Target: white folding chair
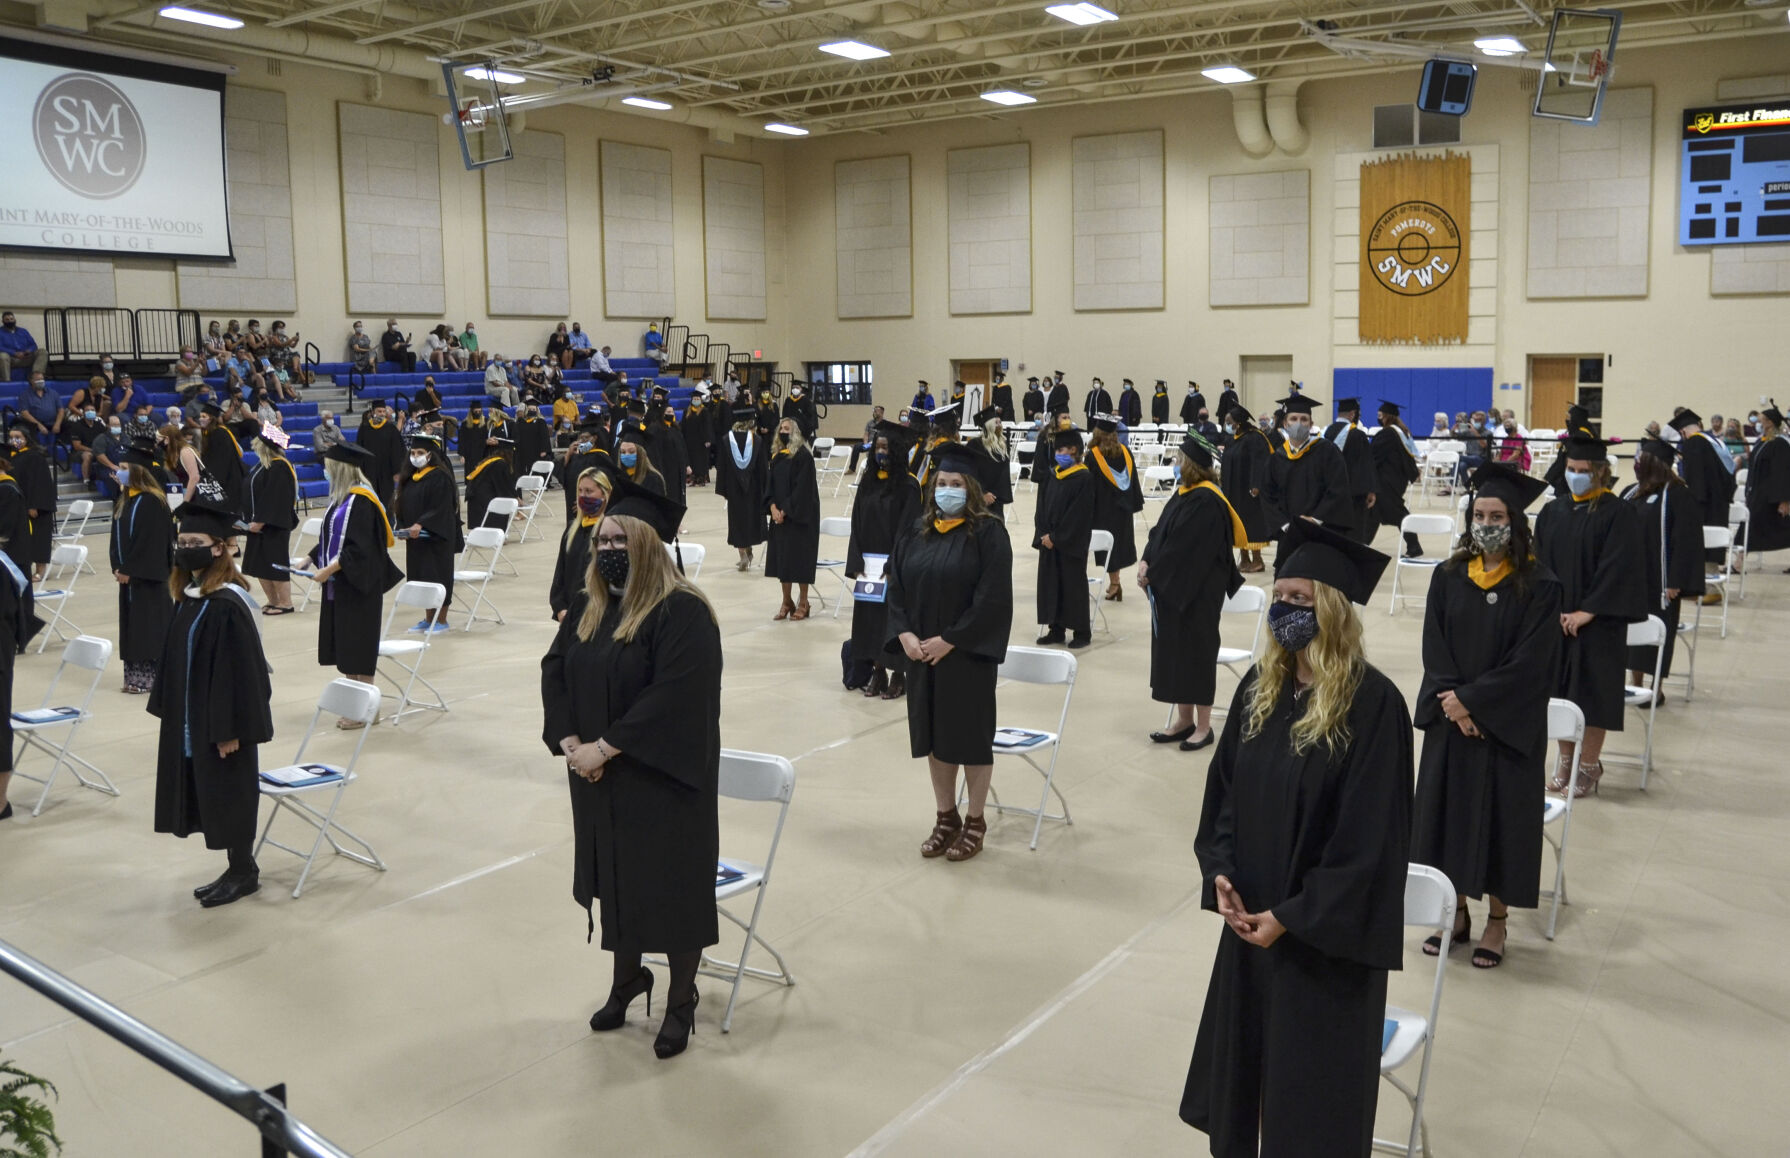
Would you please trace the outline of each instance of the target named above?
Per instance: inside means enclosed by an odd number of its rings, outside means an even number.
[[[308,569],[314,565],[303,549],[303,542],[307,537],[320,540],[322,529],[322,517],[311,517],[304,520],[291,546],[295,554],[290,558],[289,563],[291,567]],[[294,584],[303,583],[304,597],[299,605],[299,612],[305,612],[312,597],[318,590],[318,585],[301,575],[294,574],[289,577]]]
[[[841,558],[824,558],[817,560],[816,569],[831,574],[840,584],[841,592],[833,604],[833,616],[836,620],[842,607],[851,601],[852,584],[844,576],[845,559]],[[851,530],[851,521],[849,517],[823,517],[820,522],[819,533],[822,537],[833,537],[849,541]],[[814,593],[824,607],[828,601],[815,584]]]
[[[1457,903],[1456,890],[1445,874],[1430,866],[1409,864],[1405,890],[1405,925],[1437,931],[1441,936],[1440,954],[1435,958],[1435,979],[1427,1015],[1387,1004],[1385,1017],[1396,1024],[1393,1035],[1381,1053],[1380,1076],[1405,1096],[1411,1108],[1412,1119],[1409,1137],[1403,1143],[1374,1138],[1374,1150],[1403,1154],[1410,1158],[1431,1154],[1423,1113],[1433,1045]],[[1402,1083],[1395,1073],[1422,1050],[1418,1079],[1415,1090]]]
[[[706,556],[706,548],[701,544],[678,541],[673,543],[666,544],[667,551],[672,559],[674,566],[681,564],[685,577],[693,581],[698,578]]]
[[[1452,449],[1434,448],[1423,459],[1420,477],[1420,501],[1427,500],[1433,491],[1440,494],[1452,484],[1460,459],[1460,451]]]
[[[817,437],[811,444],[809,448],[811,456],[817,463],[829,457],[836,443],[836,439],[829,437]]]
[[[1099,595],[1105,578],[1104,559],[1109,558],[1114,544],[1114,535],[1109,531],[1094,528],[1090,533],[1089,560],[1101,559],[1095,574],[1087,578],[1090,607],[1090,619],[1098,618],[1102,631],[1109,631]]]
[[[45,652],[52,633],[59,642],[65,642],[81,635],[80,629],[62,613],[73,593],[75,584],[86,564],[89,552],[88,546],[63,544],[52,547],[51,566],[70,570],[61,587],[34,592],[34,607],[38,613],[49,612],[50,618],[40,635],[38,654]]]
[[[1175,492],[1173,466],[1167,465],[1147,466],[1143,473],[1143,484],[1142,495],[1146,502],[1166,502]]]
[[[1043,821],[1047,819],[1073,824],[1066,800],[1053,782],[1078,668],[1076,657],[1068,652],[1027,646],[1009,646],[997,676],[1016,682],[1043,685],[1062,685],[1065,691],[1056,731],[1041,732],[1035,729],[1019,729],[1033,734],[1023,744],[1010,746],[994,745],[994,756],[1019,756],[1044,778],[1039,807],[1034,809],[1003,805],[991,789],[991,807],[1002,813],[1011,812],[1035,816],[1035,822],[1029,848],[1037,848]],[[1062,807],[1061,814],[1048,813],[1048,801],[1054,792]],[[1041,765],[1033,756],[1047,748],[1051,751],[1048,765]],[[997,736],[1008,729],[1000,729]]]
[[[460,558],[464,562],[470,562],[471,551],[478,550],[491,552],[484,568],[469,567],[455,569],[453,578],[456,585],[476,585],[474,602],[467,612],[464,630],[469,632],[474,622],[483,619],[502,625],[506,623],[499,609],[488,597],[488,586],[496,571],[505,541],[505,532],[499,528],[483,527],[470,530],[466,536],[466,553]],[[492,615],[484,616],[480,614],[481,607],[489,607]]]
[[[1422,556],[1410,559],[1400,553],[1395,555],[1392,588],[1389,603],[1389,615],[1396,615],[1400,600],[1422,599],[1427,597],[1427,588],[1423,595],[1401,594],[1402,573],[1407,569],[1420,570],[1428,574],[1443,562],[1446,556]],[[1449,515],[1423,514],[1409,514],[1401,520],[1399,530],[1402,537],[1404,533],[1454,536],[1455,528],[1454,517]]]
[[[835,498],[847,479],[849,462],[852,451],[851,445],[832,445],[825,458],[820,458],[817,450],[817,481],[828,474],[836,475],[834,494]]]
[[[547,460],[538,460],[529,467],[529,474],[541,477],[543,484],[543,492],[551,488],[553,481],[554,463]]]
[[[1659,699],[1655,689],[1659,688],[1667,631],[1661,617],[1650,615],[1644,622],[1628,624],[1626,644],[1629,648],[1651,646],[1656,648],[1652,688],[1624,685],[1625,706],[1644,712],[1646,720],[1644,749],[1638,760],[1634,756],[1602,754],[1602,761],[1608,763],[1638,763],[1641,769],[1641,789],[1645,792],[1650,773],[1654,725]]]
[[[1544,794],[1543,838],[1554,849],[1556,860],[1556,878],[1552,890],[1541,890],[1540,897],[1553,900],[1545,937],[1554,940],[1559,908],[1567,902],[1564,856],[1569,835],[1572,806],[1578,779],[1578,768],[1585,727],[1582,711],[1569,700],[1550,698],[1548,705],[1548,740],[1555,745],[1555,768],[1559,767],[1560,756],[1557,744],[1562,741],[1570,745],[1570,763],[1565,796]],[[1558,824],[1558,839],[1553,835],[1552,826]]]
[[[394,726],[408,713],[426,711],[449,711],[443,695],[425,678],[420,676],[420,667],[430,645],[432,633],[392,638],[392,627],[400,607],[428,613],[441,609],[446,597],[446,588],[442,583],[406,581],[396,591],[384,627],[378,649],[378,659],[389,661],[402,675],[380,670],[374,674],[386,679],[398,690],[396,711],[386,718]],[[412,693],[419,682],[436,698],[434,703],[413,701]]]
[[[292,893],[294,900],[300,896],[325,840],[336,854],[384,872],[387,867],[367,842],[337,823],[336,817],[346,786],[357,778],[355,769],[379,709],[381,694],[375,685],[338,677],[325,686],[312,720],[300,742],[293,764],[261,773],[260,793],[274,802],[254,851],[257,857],[267,844],[301,857],[306,862]],[[364,724],[346,766],[304,761],[304,753],[326,713]],[[308,852],[270,838],[273,821],[285,810],[315,829],[315,837]],[[305,794],[330,792],[327,810],[316,809],[302,799]],[[338,837],[360,847],[360,852],[343,846]]]
[[[13,710],[10,724],[20,743],[13,755],[14,776],[43,784],[43,790],[32,810],[33,817],[40,814],[62,765],[69,764],[81,785],[114,797],[121,795],[103,771],[70,750],[82,724],[91,718],[90,706],[112,652],[112,641],[80,634],[65,645],[61,660],[38,710]],[[72,667],[92,673],[89,685],[78,707],[54,703],[64,672]],[[19,761],[30,746],[56,757],[48,774],[41,778],[18,770]],[[66,728],[58,744],[47,738],[53,729]],[[83,768],[92,774],[92,780],[82,772]]]
[[[545,484],[539,475],[529,474],[517,480],[516,484],[520,498],[519,514],[525,519],[518,537],[518,543],[526,543],[533,528],[534,521],[545,490]]]
[[[1734,538],[1732,529],[1726,526],[1718,527],[1704,526],[1702,530],[1705,551],[1721,550],[1722,562],[1719,570],[1714,574],[1705,576],[1706,590],[1722,594],[1719,636],[1725,640],[1728,624],[1728,606],[1734,594],[1731,590]],[[1699,600],[1694,620],[1693,630],[1700,625],[1703,604]]]
[[[94,505],[93,500],[84,498],[72,501],[64,517],[52,537],[52,544],[77,544],[86,532],[86,527],[92,514]],[[78,570],[90,574],[97,574],[91,564],[84,560]]]
[[[503,531],[505,545],[509,542],[509,532],[520,504],[518,499],[511,497],[491,499],[481,525]],[[501,573],[516,576],[520,575],[511,561],[498,555],[491,558],[489,562],[493,569],[501,568]],[[470,560],[473,549],[469,543],[466,552]]]
[[[1738,590],[1738,597],[1744,599],[1747,567],[1747,535],[1750,525],[1750,513],[1744,503],[1731,503],[1729,509],[1729,526],[1733,539],[1733,545],[1730,551],[1730,556],[1738,556],[1740,560]],[[1742,468],[1738,474],[1744,474],[1746,468]]]

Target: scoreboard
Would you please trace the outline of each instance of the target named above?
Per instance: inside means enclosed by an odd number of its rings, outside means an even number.
[[[1744,105],[1685,109],[1681,138],[1680,244],[1687,246],[1767,242],[1790,242],[1790,99]]]

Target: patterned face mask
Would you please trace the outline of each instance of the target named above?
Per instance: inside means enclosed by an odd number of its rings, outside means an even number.
[[[1512,537],[1512,527],[1508,524],[1497,525],[1481,523],[1472,525],[1470,532],[1474,544],[1481,554],[1493,556],[1502,555],[1507,551]]]
[[[1276,640],[1284,650],[1295,653],[1301,651],[1312,642],[1318,632],[1316,609],[1297,606],[1281,602],[1275,602],[1269,607],[1268,618],[1270,629]]]

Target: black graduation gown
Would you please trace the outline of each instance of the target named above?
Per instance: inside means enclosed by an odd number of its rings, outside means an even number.
[[[805,447],[792,452],[774,454],[769,469],[763,510],[768,517],[773,504],[784,513],[783,523],[770,522],[764,575],[784,582],[813,584],[818,557],[820,506],[814,460]]]
[[[1069,387],[1064,382],[1052,381],[1048,387],[1046,407],[1046,414],[1068,413],[1070,409],[1071,396]]]
[[[1680,473],[1699,514],[1698,522],[1701,526],[1725,528],[1729,525],[1729,509],[1736,492],[1736,477],[1728,469],[1722,454],[1712,443],[1708,435],[1700,434],[1680,440]],[[1699,539],[1697,550],[1700,558],[1718,567],[1722,564],[1723,549],[1718,548],[1705,551]]]
[[[1581,433],[1591,437],[1593,433],[1588,427],[1583,426],[1576,428],[1567,428],[1563,433],[1558,452],[1544,474],[1544,480],[1550,484],[1556,497],[1561,498],[1571,498],[1571,491],[1565,479],[1566,460],[1565,441],[1574,433]]]
[[[811,442],[818,428],[818,424],[812,399],[805,397],[798,399],[790,397],[783,400],[780,417],[793,419],[804,439]]]
[[[687,409],[680,427],[680,433],[693,485],[708,485],[713,437],[712,413],[707,407],[701,408],[692,407]]]
[[[1215,877],[1227,876],[1250,911],[1271,910],[1288,931],[1266,950],[1248,944],[1226,926],[1222,931],[1180,1110],[1181,1119],[1210,1135],[1210,1152],[1222,1158],[1255,1158],[1259,1131],[1261,1158],[1322,1158],[1369,1155],[1378,1087],[1387,971],[1402,968],[1404,897],[1408,861],[1412,753],[1411,720],[1396,685],[1368,665],[1347,716],[1352,743],[1334,759],[1322,744],[1295,756],[1289,734],[1307,705],[1287,687],[1258,737],[1243,740],[1255,670],[1239,685],[1210,765],[1195,849],[1204,881],[1202,906],[1216,911]]]
[[[1562,582],[1562,613],[1585,611],[1596,616],[1573,637],[1564,637],[1558,695],[1582,708],[1587,726],[1617,731],[1623,728],[1627,624],[1643,620],[1650,612],[1640,516],[1631,505],[1610,494],[1594,501],[1579,502],[1570,496],[1551,501],[1538,515],[1535,528],[1535,558]]]
[[[1264,508],[1276,532],[1294,519],[1310,515],[1331,529],[1344,534],[1354,534],[1359,527],[1355,506],[1351,500],[1349,473],[1342,452],[1332,443],[1314,433],[1297,459],[1289,457],[1290,444],[1284,445],[1269,458],[1265,485],[1261,488]]]
[[[1142,423],[1142,404],[1139,396],[1135,389],[1128,389],[1120,391],[1118,417],[1129,427],[1134,427]]]
[[[470,470],[485,459],[489,436],[487,424],[483,419],[475,421],[470,418],[459,423],[457,449],[462,459],[465,469]]]
[[[408,469],[407,452],[401,433],[395,423],[388,420],[376,426],[369,418],[356,429],[355,442],[372,453],[375,461],[363,470],[381,503],[389,509],[394,494],[396,477]]]
[[[467,526],[473,528],[484,527],[487,522],[487,509],[494,499],[515,497],[515,483],[508,464],[501,455],[492,454],[471,468],[466,475],[465,497]],[[502,526],[502,521],[492,525]]]
[[[0,539],[4,539],[3,550],[27,576],[31,575],[33,554],[32,529],[24,490],[18,479],[6,472],[12,469],[10,465],[0,468]]]
[[[543,741],[557,757],[564,737],[574,734],[587,743],[602,739],[618,751],[595,784],[568,770],[574,830],[573,898],[589,912],[595,900],[601,918],[603,949],[624,953],[697,951],[719,940],[713,881],[718,857],[717,789],[720,751],[720,696],[723,654],[719,631],[706,604],[691,593],[675,590],[645,619],[631,642],[618,642],[613,634],[620,617],[620,599],[612,599],[600,627],[588,642],[578,640],[576,616],[567,615],[542,663]]]
[[[1420,478],[1419,466],[1394,427],[1383,426],[1371,437],[1370,448],[1375,477],[1374,488],[1376,499],[1364,531],[1364,541],[1371,542],[1378,526],[1391,526],[1397,528],[1410,513],[1405,500],[1406,488]]]
[[[9,470],[20,487],[27,515],[26,527],[29,544],[29,561],[38,564],[48,564],[52,553],[58,495],[52,468],[48,457],[39,449],[30,446],[13,456]],[[34,516],[27,513],[33,510],[38,513]]]
[[[750,548],[766,541],[767,521],[763,498],[769,485],[768,444],[763,438],[753,433],[734,430],[721,436],[716,457],[716,491],[727,501],[727,543],[736,548]],[[745,455],[749,449],[751,454],[742,468],[734,455]]]
[[[1207,489],[1196,487],[1171,495],[1149,535],[1143,552],[1152,614],[1150,677],[1152,699],[1164,703],[1211,705],[1215,700],[1217,657],[1221,642],[1219,623],[1224,600],[1244,583],[1233,554],[1233,525],[1224,501]]]
[[[1235,390],[1225,389],[1221,393],[1217,415],[1221,421],[1230,415],[1240,402]]]
[[[685,476],[688,460],[683,435],[674,423],[661,422],[654,425],[649,436],[649,452],[656,467],[663,473],[666,496],[681,505],[686,504],[686,481]]]
[[[269,671],[250,598],[240,589],[228,585],[209,596],[194,596],[192,588],[175,606],[147,710],[159,720],[154,830],[182,837],[202,832],[207,848],[248,851],[254,842],[259,799],[258,746],[274,738]],[[229,757],[218,756],[217,744],[236,739],[240,746]]]
[[[289,572],[273,568],[273,564],[290,565],[290,534],[298,524],[297,509],[298,492],[295,471],[288,460],[281,458],[259,463],[250,474],[245,489],[245,524],[263,523],[263,530],[246,534],[241,570],[246,576],[276,582],[289,582]]]
[[[569,612],[573,618],[581,613],[586,596],[585,581],[590,561],[590,541],[596,526],[600,524],[600,518],[586,527],[580,519],[579,525],[561,536],[549,595],[550,611],[556,620],[562,612]]]
[[[1250,544],[1264,544],[1270,540],[1271,527],[1261,494],[1251,494],[1252,490],[1262,492],[1266,489],[1268,465],[1273,450],[1266,436],[1258,428],[1250,427],[1239,431],[1224,451],[1221,462],[1221,488],[1242,521]]]
[[[921,509],[921,491],[916,480],[894,468],[889,479],[878,479],[873,465],[859,485],[853,504],[845,571],[846,578],[856,579],[865,572],[865,553],[892,556],[897,540],[914,534]],[[850,649],[855,663],[867,660],[889,667],[891,658],[883,653],[888,640],[887,626],[888,604],[854,599]]]
[[[1109,479],[1096,458],[1097,451],[1090,449],[1086,461],[1095,497],[1094,527],[1112,533],[1115,545],[1106,559],[1095,562],[1110,574],[1134,565],[1137,561],[1134,516],[1144,505],[1140,473],[1128,449],[1121,445],[1121,462],[1108,464],[1116,477],[1120,467],[1127,471],[1126,486],[1121,490],[1117,478]]]
[[[1762,439],[1750,458],[1746,494],[1749,518],[1746,530],[1748,551],[1770,551],[1790,548],[1790,516],[1779,515],[1778,504],[1790,502],[1790,437],[1780,435],[1771,439]]]
[[[454,477],[439,465],[432,465],[417,479],[415,470],[406,474],[397,497],[396,530],[420,524],[423,535],[405,540],[406,561],[405,576],[412,581],[442,583],[446,589],[445,608],[451,604],[453,591],[454,557],[464,545]]]
[[[757,407],[756,412],[756,427],[759,434],[768,438],[775,432],[778,424],[778,411],[768,403]]]
[[[1556,684],[1562,644],[1560,583],[1542,568],[1532,568],[1523,590],[1512,573],[1486,591],[1473,582],[1466,561],[1433,569],[1422,637],[1424,672],[1413,720],[1424,733],[1413,811],[1411,860],[1442,869],[1462,897],[1496,896],[1510,906],[1530,908],[1538,904],[1545,769],[1548,750],[1547,706]],[[1453,690],[1484,738],[1468,738],[1442,711],[1438,695]]]
[[[1207,405],[1202,392],[1195,391],[1185,396],[1179,411],[1179,418],[1181,423],[1190,425],[1198,421],[1198,415],[1201,410],[1207,409]]]
[[[1113,413],[1113,403],[1111,393],[1101,386],[1091,388],[1084,398],[1083,411],[1090,424],[1094,415]]]
[[[166,502],[158,496],[140,492],[125,496],[113,520],[109,546],[109,561],[112,572],[128,575],[128,582],[118,584],[119,656],[126,665],[159,662],[173,608],[168,586],[174,537],[173,519]]]
[[[1635,507],[1641,522],[1641,540],[1646,564],[1645,587],[1649,612],[1662,618],[1667,630],[1661,677],[1670,676],[1681,609],[1680,599],[1665,599],[1664,591],[1666,587],[1678,588],[1681,597],[1700,598],[1706,591],[1701,512],[1684,486],[1669,485],[1662,494],[1640,498],[1637,487],[1629,487],[1623,499]],[[1626,669],[1652,675],[1657,657],[1655,647],[1628,647]]]
[[[1026,390],[1023,400],[1023,409],[1025,420],[1029,422],[1035,420],[1043,413],[1046,402],[1046,397],[1042,388]]]
[[[1085,637],[1091,629],[1086,569],[1091,534],[1095,524],[1095,491],[1089,468],[1077,463],[1065,476],[1055,477],[1039,498],[1033,545],[1039,552],[1036,600],[1038,623],[1053,629],[1068,629]],[[1047,548],[1041,541],[1048,534],[1053,545]]]
[[[246,507],[247,468],[236,436],[227,426],[215,423],[203,432],[203,445],[200,449],[201,463],[222,489],[224,500],[230,509],[240,512]]]
[[[1370,542],[1377,526],[1370,513],[1368,497],[1375,493],[1379,481],[1369,436],[1356,424],[1347,424],[1339,421],[1326,428],[1324,437],[1342,450],[1348,477],[1348,493],[1355,520],[1349,532],[1362,542]]]
[[[381,631],[384,593],[401,582],[405,575],[390,561],[386,518],[363,495],[350,495],[342,501],[349,505],[345,534],[340,551],[341,570],[325,584],[321,606],[318,652],[319,665],[334,665],[343,675],[364,676],[375,672]],[[323,535],[309,553],[316,565],[323,565],[323,553],[331,539],[332,520],[340,504],[332,504],[323,519]]]
[[[1011,544],[1004,524],[993,518],[966,521],[944,533],[923,524],[897,541],[889,566],[887,648],[897,654],[907,669],[907,705],[911,756],[918,758],[931,754],[946,763],[973,766],[992,765],[998,670],[1005,658],[1013,611]],[[907,660],[898,639],[908,631],[922,640],[940,636],[954,648],[937,665]]]
[[[521,419],[514,424],[511,436],[514,442],[514,454],[515,468],[518,474],[527,473],[532,465],[539,461],[552,461],[552,436],[550,424],[538,417],[533,419]]]
[[[14,766],[14,751],[12,721],[14,672],[17,655],[44,625],[34,612],[34,597],[28,570],[21,567],[18,581],[0,567],[0,632],[4,632],[4,643],[0,643],[0,772],[11,772]]]
[[[1159,389],[1153,392],[1151,403],[1151,423],[1161,424],[1169,422],[1170,416],[1170,404],[1167,389]]]
[[[975,475],[993,512],[1000,516],[1013,504],[1012,479],[1009,459],[994,455],[979,438],[963,445],[975,465]]]
[[[990,400],[988,404],[997,408],[999,415],[1004,422],[1010,423],[1014,421],[1016,414],[1013,398],[1013,386],[1005,381],[993,385],[990,392]]]

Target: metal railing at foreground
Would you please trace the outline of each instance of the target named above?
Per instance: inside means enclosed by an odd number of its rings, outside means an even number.
[[[9,944],[0,940],[0,969],[250,1122],[263,1137],[263,1157],[289,1154],[304,1158],[353,1158],[348,1152],[329,1142],[292,1114],[272,1093],[251,1086]]]

